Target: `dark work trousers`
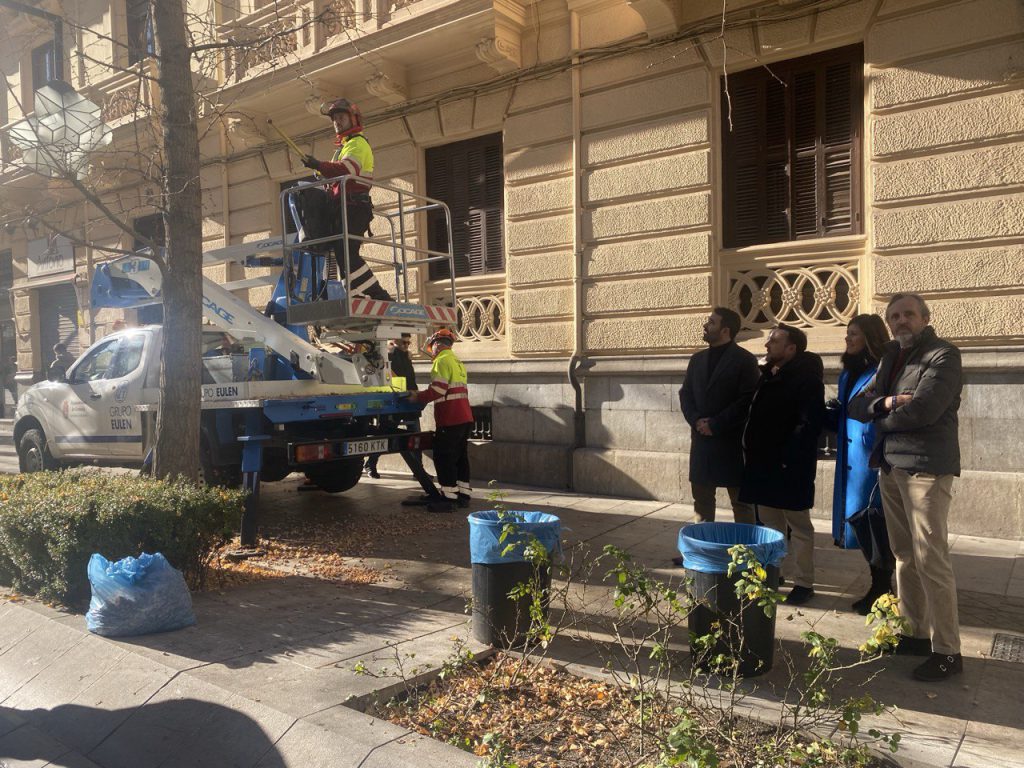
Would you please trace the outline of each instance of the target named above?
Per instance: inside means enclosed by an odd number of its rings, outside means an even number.
[[[400,451],[401,456],[426,494],[432,497],[441,498],[441,494],[435,486],[431,477],[426,471],[422,462],[422,451]],[[401,431],[404,426],[404,431],[415,432],[420,432],[420,420],[402,421],[398,426]],[[372,471],[377,471],[377,465],[380,454],[372,454],[367,458],[366,469]]]
[[[322,189],[311,187],[297,191],[304,240],[319,239],[342,234],[342,218],[338,200]],[[360,254],[361,241],[350,237],[348,241],[348,264],[351,269],[351,286],[353,295],[361,295],[380,300],[392,300],[390,295],[381,287],[373,273]],[[372,203],[367,193],[348,197],[346,208],[349,235],[364,236],[368,232],[373,215]],[[346,263],[344,243],[339,239],[320,246],[314,246],[314,250],[328,253],[327,278],[332,279],[343,277]]]
[[[439,484],[443,495],[447,498],[453,500],[457,499],[459,492],[468,496],[470,489],[470,468],[468,456],[468,440],[473,427],[472,423],[436,428],[433,446],[433,458]]]
[[[379,283],[371,268],[360,255],[362,241],[349,236],[348,241],[348,263],[351,270],[349,277],[352,294],[379,300],[392,301],[393,299]],[[366,200],[352,201],[346,206],[348,231],[350,235],[365,236],[369,230],[373,214],[372,204],[367,196]],[[335,247],[335,256],[340,272],[344,275],[345,257],[340,240]],[[341,233],[342,223],[339,216],[337,232]]]

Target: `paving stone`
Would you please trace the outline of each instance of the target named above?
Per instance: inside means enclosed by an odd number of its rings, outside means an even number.
[[[344,707],[336,707],[328,711],[296,723],[275,746],[275,752],[264,757],[258,764],[259,768],[282,768],[286,766],[301,766],[311,768],[368,768],[373,765],[388,768],[469,768],[477,766],[478,758],[453,747],[410,732],[392,724]]]
[[[296,720],[271,708],[186,675],[179,675],[149,699],[143,707],[137,709],[88,756],[105,768],[155,768],[159,766],[179,766],[221,768],[226,765],[243,767],[253,766],[275,751],[275,743]]]
[[[7,768],[43,768],[67,753],[68,748],[30,725],[25,725],[0,737],[0,763]]]
[[[33,632],[26,634],[0,657],[0,702],[5,701],[62,655],[82,640],[84,636],[81,632],[65,627],[57,623],[41,619],[41,624],[37,625]],[[20,619],[12,619],[11,623],[19,623]],[[29,615],[34,616],[26,610]]]

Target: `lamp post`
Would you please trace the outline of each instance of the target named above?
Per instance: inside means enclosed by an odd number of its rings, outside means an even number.
[[[51,21],[54,26],[54,79],[34,91],[34,115],[15,124],[8,130],[11,141],[22,150],[22,164],[27,168],[47,177],[70,176],[80,180],[85,177],[89,152],[112,142],[112,131],[102,123],[100,107],[76,92],[72,86],[63,81],[63,21],[59,16],[10,0],[0,0],[0,7],[6,7]]]

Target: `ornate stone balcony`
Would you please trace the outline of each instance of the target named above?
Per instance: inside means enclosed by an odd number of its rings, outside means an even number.
[[[460,341],[469,343],[463,349],[468,356],[473,358],[500,357],[506,354],[507,345],[506,336],[506,293],[505,276],[501,274],[457,279],[457,289],[458,327],[454,329]],[[427,292],[428,302],[438,304],[447,302],[448,283],[441,281],[430,285]]]
[[[844,327],[860,310],[861,296],[861,259],[863,247],[852,249],[837,249],[830,253],[817,256],[777,255],[759,259],[754,263],[732,263],[727,270],[728,305],[740,314],[745,329],[767,329],[781,323],[803,328]]]

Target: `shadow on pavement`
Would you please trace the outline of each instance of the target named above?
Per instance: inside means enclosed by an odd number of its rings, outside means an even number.
[[[69,704],[47,709],[16,710],[0,707],[0,723],[20,718],[25,723],[0,736],[0,758],[42,765],[57,760],[72,749],[105,768],[145,768],[170,765],[199,767],[254,766],[261,761],[273,766],[283,763],[265,727],[238,709],[188,698],[146,704],[137,708],[109,710]],[[279,738],[288,726],[283,724],[274,738]]]

